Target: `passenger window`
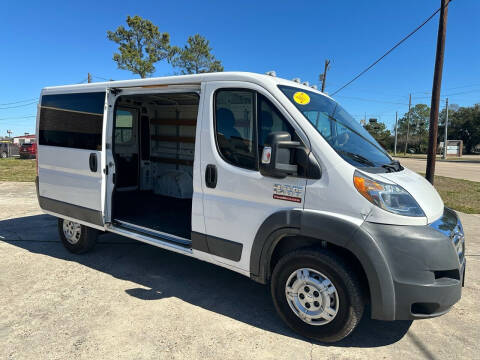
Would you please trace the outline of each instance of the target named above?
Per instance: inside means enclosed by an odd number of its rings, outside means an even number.
[[[331,120],[330,122],[329,116],[327,112],[313,111],[305,111],[304,114],[307,118],[320,132],[326,139],[330,139],[332,135],[331,130]]]
[[[226,161],[237,166],[248,169],[257,170],[258,166],[255,141],[254,99],[256,94],[252,91],[244,90],[221,90],[216,92],[215,99],[215,117],[216,135],[219,152]]]
[[[264,145],[269,133],[274,132],[280,131],[284,131],[290,133],[292,140],[294,140],[295,132],[292,126],[288,122],[279,112],[273,104],[262,95],[258,94],[258,119],[259,117],[258,126],[258,138],[259,144],[258,144],[260,152],[263,150]]]
[[[119,109],[116,111],[115,132],[115,145],[124,145],[132,143],[135,139],[133,132],[133,120],[136,115],[136,111],[128,109]]]

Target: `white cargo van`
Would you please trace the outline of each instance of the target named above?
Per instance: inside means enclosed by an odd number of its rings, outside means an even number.
[[[227,72],[54,87],[42,89],[37,121],[38,151],[38,200],[43,211],[58,217],[59,234],[66,248],[75,253],[85,252],[93,247],[98,232],[111,232],[225,267],[271,287],[273,302],[280,316],[292,329],[309,338],[330,342],[344,338],[357,326],[369,302],[373,319],[392,320],[429,318],[446,313],[461,297],[465,265],[465,244],[462,226],[456,214],[445,207],[438,193],[424,178],[395,162],[367,132],[332,98],[310,87],[268,75]]]

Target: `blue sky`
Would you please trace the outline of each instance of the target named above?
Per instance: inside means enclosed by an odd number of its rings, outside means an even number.
[[[183,45],[189,35],[200,33],[210,40],[215,55],[222,61],[226,71],[249,71],[262,73],[274,69],[278,76],[290,79],[298,77],[316,84],[326,58],[332,60],[325,90],[331,93],[352,78],[418,25],[439,7],[440,0],[362,1],[226,1],[85,1],[3,1],[0,10],[3,15],[0,30],[3,40],[0,61],[0,135],[5,135],[8,128],[16,135],[34,131],[34,117],[25,118],[36,113],[34,101],[42,87],[78,83],[86,80],[88,71],[94,75],[94,82],[103,78],[126,79],[135,78],[130,72],[118,69],[111,57],[117,46],[106,39],[106,31],[125,23],[126,16],[136,14],[151,20],[163,31],[170,33],[172,45]],[[408,109],[408,93],[412,93],[414,103],[430,103],[438,21],[438,14],[434,19],[371,70],[334,97],[359,121],[367,112],[367,118],[375,116],[392,128],[396,109],[401,116]],[[455,0],[450,4],[442,91],[442,100],[448,94],[450,103],[465,106],[480,102],[480,63],[479,28],[480,0]],[[155,76],[171,75],[175,71],[166,63],[158,63]],[[34,99],[23,103],[7,104],[27,99]]]

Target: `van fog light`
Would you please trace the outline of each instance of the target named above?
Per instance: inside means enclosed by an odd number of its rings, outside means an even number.
[[[388,184],[371,178],[364,175],[357,171],[354,172],[354,185],[358,192],[373,204],[387,211],[401,215],[415,217],[421,217],[426,216],[413,197],[404,189],[400,186],[395,184]]]

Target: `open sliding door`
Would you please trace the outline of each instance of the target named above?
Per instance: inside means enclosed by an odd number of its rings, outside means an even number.
[[[47,212],[60,217],[71,219],[92,227],[99,228],[104,228],[102,184],[102,162],[104,151],[103,133],[106,95],[104,91],[100,92],[62,93],[43,93],[38,118],[38,193],[40,207]]]

